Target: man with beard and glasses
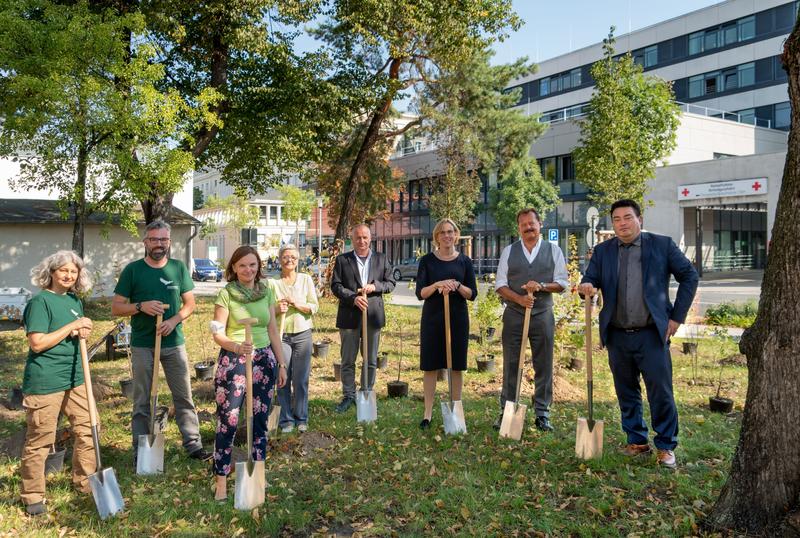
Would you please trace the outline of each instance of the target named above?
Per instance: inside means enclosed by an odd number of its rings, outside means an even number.
[[[192,290],[194,286],[187,268],[180,260],[169,259],[170,237],[170,226],[162,220],[156,220],[146,226],[144,239],[145,257],[128,264],[121,273],[112,303],[112,316],[131,316],[131,358],[134,386],[132,419],[131,426],[135,469],[138,437],[149,433],[150,411],[150,392],[153,370],[155,339],[157,332],[162,336],[160,362],[172,395],[176,422],[183,439],[183,446],[192,459],[208,460],[212,455],[203,449],[199,429],[199,423],[191,392],[188,358],[184,344],[182,324],[192,313],[196,305]],[[159,313],[164,315],[163,322],[157,328],[156,317]]]
[[[501,414],[493,426],[499,430],[506,401],[516,397],[516,389],[520,348],[525,338],[529,339],[532,352],[535,391],[533,400],[536,417],[535,424],[538,430],[548,432],[554,430],[549,420],[549,407],[552,401],[553,381],[553,356],[554,336],[553,293],[560,293],[569,286],[568,273],[564,256],[560,248],[556,245],[544,240],[541,235],[541,220],[537,211],[532,208],[524,208],[517,213],[518,228],[520,239],[504,249],[499,260],[494,289],[506,303],[503,319],[502,341],[503,353],[503,382],[500,401]],[[525,309],[532,308],[528,335],[522,335]],[[533,292],[533,299],[528,296],[528,291]]]

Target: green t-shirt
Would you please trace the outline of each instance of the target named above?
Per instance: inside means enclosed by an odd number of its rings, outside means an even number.
[[[267,328],[270,317],[269,307],[277,302],[272,287],[267,286],[265,296],[260,300],[244,304],[238,302],[231,298],[227,289],[223,288],[218,294],[215,304],[228,310],[228,318],[226,328],[226,336],[237,343],[243,342],[245,338],[245,326],[238,323],[237,320],[248,318],[258,318],[258,322],[252,326],[252,336],[254,348],[258,349],[266,347],[270,344]]]
[[[123,270],[114,291],[118,295],[128,298],[131,303],[159,300],[169,305],[164,315],[165,320],[175,315],[182,305],[181,294],[193,290],[194,286],[185,264],[177,260],[169,259],[164,268],[151,268],[144,259],[140,259],[127,265]],[[141,312],[132,316],[131,325],[132,329],[131,346],[151,348],[155,346],[155,333],[156,317]],[[173,332],[162,338],[161,347],[174,347],[185,343],[181,323],[179,323]]]
[[[23,378],[23,393],[43,395],[68,390],[84,383],[83,371],[80,357],[79,338],[69,336],[53,347],[40,353],[29,351]],[[60,295],[44,289],[29,301],[24,311],[23,317],[26,334],[35,333],[51,333],[83,316],[83,306],[79,299],[71,293]]]

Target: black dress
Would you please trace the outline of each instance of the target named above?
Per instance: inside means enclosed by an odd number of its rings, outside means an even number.
[[[424,300],[420,326],[420,370],[431,371],[446,368],[445,328],[444,323],[444,299],[442,293],[436,292]],[[471,301],[477,297],[477,285],[472,260],[462,253],[450,261],[442,261],[432,253],[428,253],[420,259],[416,282],[416,296],[421,299],[420,293],[422,289],[440,280],[455,279],[472,290]],[[457,292],[451,292],[449,296],[451,324],[452,369],[462,371],[467,370],[467,353],[469,330],[469,314],[466,300]]]

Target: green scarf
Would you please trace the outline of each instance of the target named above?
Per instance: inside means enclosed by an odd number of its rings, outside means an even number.
[[[238,303],[245,304],[258,301],[264,298],[267,293],[267,286],[261,282],[256,282],[253,290],[242,285],[237,281],[228,282],[225,287],[228,291],[231,298]]]

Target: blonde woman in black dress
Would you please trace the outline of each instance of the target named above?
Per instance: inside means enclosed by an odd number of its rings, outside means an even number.
[[[446,356],[444,322],[444,294],[449,294],[452,361],[452,380],[453,400],[461,400],[463,373],[467,367],[467,355],[469,328],[469,317],[467,300],[473,301],[477,295],[477,284],[471,259],[454,248],[461,232],[451,219],[441,219],[434,228],[432,238],[435,250],[420,259],[416,282],[416,296],[424,302],[420,327],[420,367],[424,372],[424,414],[420,429],[430,428],[437,378],[437,371],[446,368]]]

